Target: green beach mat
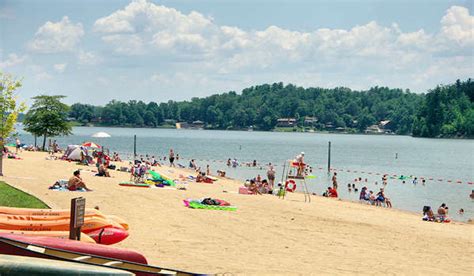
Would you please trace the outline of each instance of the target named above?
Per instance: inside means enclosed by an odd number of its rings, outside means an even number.
[[[150,186],[149,184],[143,183],[138,183],[126,181],[127,182],[120,182],[119,185],[121,186],[132,187],[136,187],[149,188]]]
[[[164,182],[165,186],[166,184],[173,187],[177,185],[176,184],[172,179],[167,179],[163,178],[160,174],[154,171],[150,170],[148,171],[151,176],[153,180],[158,181]]]
[[[196,202],[188,202],[188,206],[189,208],[198,209],[218,210],[231,211],[236,211],[237,209],[237,207],[233,206],[223,206],[211,205],[207,205]]]

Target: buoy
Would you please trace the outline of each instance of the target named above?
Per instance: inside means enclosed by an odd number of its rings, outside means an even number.
[[[296,190],[296,182],[294,180],[290,179],[286,181],[285,186],[286,191],[293,192]],[[291,188],[290,186],[291,184]]]

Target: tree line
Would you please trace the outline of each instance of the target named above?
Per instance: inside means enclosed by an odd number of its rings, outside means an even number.
[[[45,96],[36,97],[34,106],[26,115],[27,129],[38,136],[48,136],[61,131],[57,130],[46,133],[44,126],[38,125],[38,121],[59,120],[68,116],[70,120],[75,120],[85,125],[92,124],[108,126],[141,127],[158,127],[175,122],[189,122],[202,121],[207,129],[243,129],[252,128],[266,131],[276,129],[279,118],[295,118],[295,129],[307,127],[319,130],[333,130],[337,128],[355,133],[362,132],[369,126],[387,120],[391,122],[391,130],[397,134],[409,134],[420,137],[474,137],[474,85],[471,79],[448,85],[438,86],[424,94],[413,93],[408,90],[392,89],[385,87],[374,87],[365,91],[355,91],[342,87],[330,89],[320,88],[303,88],[289,84],[277,83],[254,86],[244,89],[240,95],[233,91],[202,98],[193,98],[188,101],[148,102],[131,100],[127,102],[113,100],[104,106],[99,106],[77,103],[68,108],[59,104],[61,97],[55,97],[56,104],[49,103],[45,104]],[[61,116],[44,117],[52,106],[57,106],[61,112]],[[306,118],[312,118],[310,126],[304,123]],[[66,128],[65,134],[71,130]]]
[[[135,101],[123,102],[114,100],[102,107],[77,103],[71,106],[70,117],[85,125],[91,123],[114,126],[153,127],[160,126],[171,120],[179,122],[191,122],[199,120],[205,123],[206,128],[213,129],[245,129],[252,127],[257,130],[271,130],[276,127],[278,118],[295,118],[298,127],[303,126],[305,117],[314,117],[318,120],[312,127],[321,130],[328,126],[345,128],[357,132],[362,132],[369,126],[383,120],[392,120],[394,131],[399,134],[410,134],[416,111],[420,108],[423,102],[424,95],[412,93],[408,90],[392,89],[385,87],[375,87],[365,91],[353,91],[348,88],[341,87],[332,89],[318,88],[302,88],[291,84],[275,83],[255,86],[244,89],[240,95],[233,91],[202,98],[193,98],[188,101],[170,101],[163,103]]]
[[[414,120],[412,132],[412,136],[421,137],[474,137],[474,82],[470,79],[463,82],[457,79],[456,83],[444,86],[439,86],[427,93],[424,99],[423,104],[417,113]]]

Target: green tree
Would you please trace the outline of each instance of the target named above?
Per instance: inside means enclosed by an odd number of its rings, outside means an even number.
[[[18,103],[15,93],[16,90],[21,87],[21,82],[15,79],[11,76],[0,72],[0,90],[1,94],[0,103],[0,149],[2,153],[5,145],[5,139],[7,139],[13,131],[19,113],[25,110],[25,105],[22,103]],[[3,176],[3,154],[1,154],[0,159],[0,176]]]
[[[30,109],[27,113],[24,120],[25,130],[36,136],[43,136],[43,140],[42,149],[45,150],[46,141],[47,137],[66,135],[71,134],[71,125],[67,120],[69,109],[69,107],[60,101],[66,96],[55,95],[57,96],[40,95],[33,98],[35,101]]]

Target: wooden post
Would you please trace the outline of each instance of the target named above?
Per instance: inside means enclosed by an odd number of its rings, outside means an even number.
[[[135,162],[137,154],[136,153],[136,135],[134,135],[134,162]]]
[[[81,228],[84,223],[85,205],[85,198],[79,197],[80,198],[75,198],[71,199],[71,207],[70,220],[69,235],[69,239],[74,240],[80,240]]]
[[[330,174],[331,166],[331,143],[329,140],[328,145],[328,174]]]

